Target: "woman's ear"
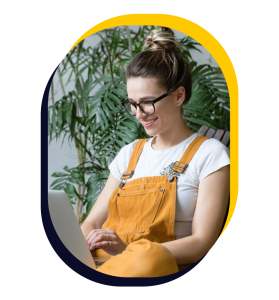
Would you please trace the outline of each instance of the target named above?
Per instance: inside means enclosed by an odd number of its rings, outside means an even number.
[[[177,106],[181,106],[182,105],[184,101],[186,96],[185,89],[183,86],[181,86],[175,90],[176,102]]]

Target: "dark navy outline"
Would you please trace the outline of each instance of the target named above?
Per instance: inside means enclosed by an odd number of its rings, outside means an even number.
[[[107,275],[94,270],[86,266],[70,253],[59,238],[53,226],[50,216],[48,205],[48,150],[48,97],[52,80],[57,67],[52,74],[48,82],[44,92],[41,109],[41,213],[44,229],[48,239],[53,248],[62,261],[78,274],[88,279],[105,285],[116,286],[152,286],[167,283],[180,277],[192,270],[204,257],[184,270],[183,270],[171,275],[161,277],[147,278],[126,278]]]

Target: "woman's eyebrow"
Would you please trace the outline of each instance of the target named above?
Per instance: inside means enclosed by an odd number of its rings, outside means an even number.
[[[139,99],[140,100],[147,100],[151,98],[157,98],[153,96],[146,96]],[[133,99],[129,98],[126,98],[130,101],[134,101],[135,102]]]

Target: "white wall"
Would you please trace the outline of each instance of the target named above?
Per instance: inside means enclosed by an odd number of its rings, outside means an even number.
[[[78,165],[78,161],[74,144],[69,145],[67,137],[66,137],[63,146],[62,143],[62,138],[60,138],[56,141],[54,140],[49,144],[48,149],[48,188],[51,184],[56,178],[50,176],[55,172],[63,172],[63,167],[68,165],[69,169]],[[197,64],[210,64],[213,66],[218,66],[215,60],[211,55],[204,47],[200,46],[199,48],[203,53],[193,52],[193,59],[199,63]],[[61,87],[59,83],[57,74],[56,73],[53,80],[54,84],[54,88],[55,100],[58,100],[62,98],[62,94]],[[85,46],[89,45],[93,48],[99,41],[100,43],[100,38],[96,35],[92,35],[85,39]],[[66,92],[69,91],[74,90],[74,79],[72,79],[65,88]],[[182,38],[186,36],[185,34],[177,31],[174,31],[177,38]],[[128,26],[136,30],[138,26]],[[73,39],[74,41],[78,39],[78,37]],[[65,83],[65,79],[62,79],[64,83]],[[51,105],[51,101],[49,101],[49,105]],[[68,79],[68,76],[64,77]]]

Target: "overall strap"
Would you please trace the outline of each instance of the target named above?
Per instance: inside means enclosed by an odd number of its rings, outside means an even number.
[[[190,162],[201,145],[205,140],[209,139],[209,138],[202,135],[200,136],[199,136],[193,140],[184,153],[180,161],[176,161],[174,166],[172,168],[173,171],[181,173],[185,171],[185,170],[188,166]]]
[[[209,138],[202,135],[194,139],[190,145],[188,147],[180,160],[181,161],[176,161],[174,166],[171,169],[175,171],[181,173],[185,171],[193,157],[199,148],[202,143]],[[140,139],[136,144],[130,159],[127,171],[125,171],[122,175],[121,180],[129,179],[133,176],[135,168],[145,143],[149,140],[147,139]]]
[[[131,156],[130,159],[127,171],[125,171],[122,175],[121,180],[123,180],[131,178],[133,176],[135,168],[143,148],[145,144],[149,139],[140,139],[136,144],[133,151]]]

